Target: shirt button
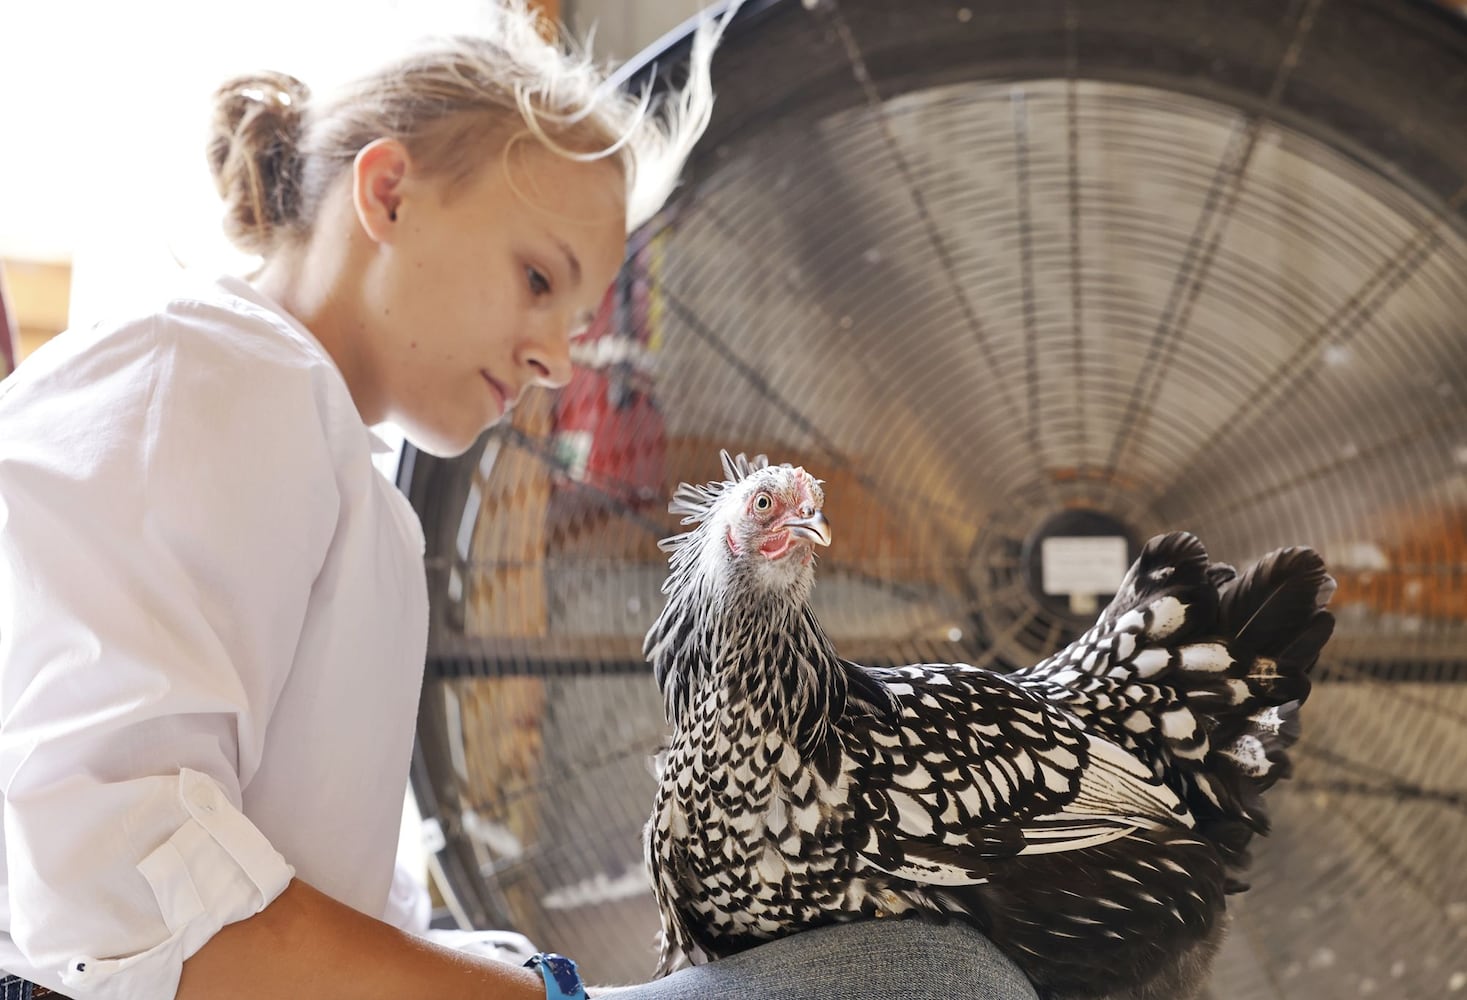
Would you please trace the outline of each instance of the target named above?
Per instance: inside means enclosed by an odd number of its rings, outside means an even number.
[[[188,797],[199,811],[206,814],[211,814],[216,811],[217,793],[211,784],[201,782],[188,790]]]

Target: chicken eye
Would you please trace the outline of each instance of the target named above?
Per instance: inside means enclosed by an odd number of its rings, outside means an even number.
[[[773,504],[772,497],[767,493],[761,492],[754,497],[753,506],[754,510],[760,512],[767,512],[772,508]]]

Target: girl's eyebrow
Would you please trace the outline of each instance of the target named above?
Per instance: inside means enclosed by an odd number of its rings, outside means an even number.
[[[572,249],[562,239],[554,238],[555,243],[565,256],[571,275],[573,286],[579,286],[582,276],[581,264]]]

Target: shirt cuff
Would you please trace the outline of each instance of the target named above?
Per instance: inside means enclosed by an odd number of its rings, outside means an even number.
[[[182,768],[179,780],[180,800],[190,818],[165,842],[136,866],[150,886],[171,936],[154,947],[130,956],[107,959],[75,955],[61,974],[62,985],[78,1000],[148,1000],[176,993],[182,965],[225,925],[249,917],[275,901],[295,873],[259,830],[231,802],[217,782],[200,772]]]

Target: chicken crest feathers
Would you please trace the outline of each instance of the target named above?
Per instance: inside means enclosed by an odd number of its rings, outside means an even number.
[[[702,484],[679,483],[667,507],[670,513],[681,516],[680,525],[694,525],[702,523],[730,489],[756,472],[769,467],[767,455],[760,454],[751,459],[742,453],[732,457],[726,449],[719,452],[726,479]],[[685,532],[659,540],[658,547],[665,552],[671,552],[681,546],[694,532]]]

